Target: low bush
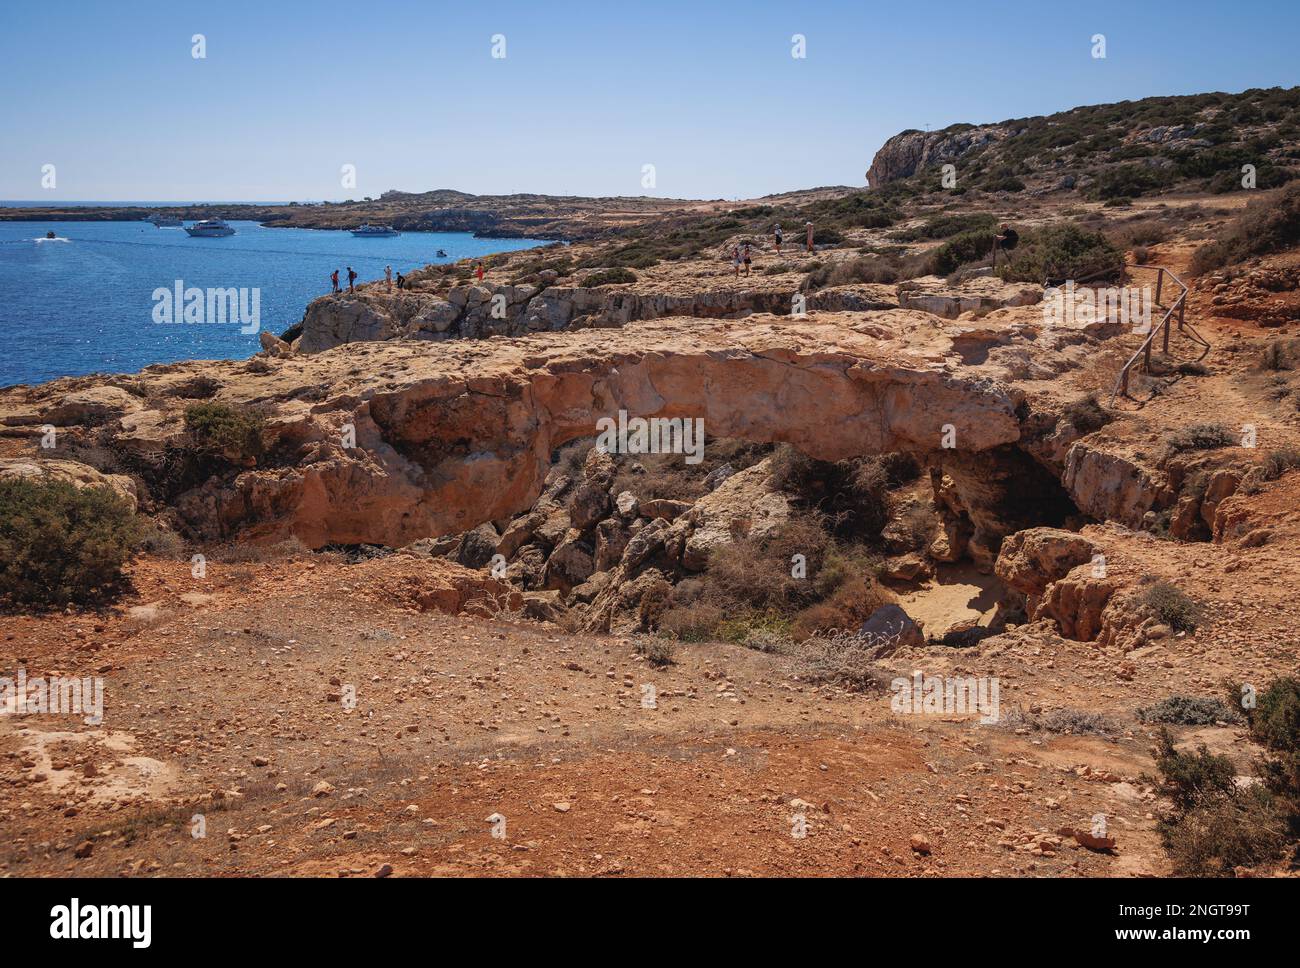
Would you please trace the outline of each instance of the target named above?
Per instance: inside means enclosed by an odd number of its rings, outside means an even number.
[[[1177,876],[1230,876],[1238,866],[1252,866],[1278,858],[1287,843],[1287,818],[1280,800],[1261,784],[1238,788],[1235,768],[1227,757],[1211,753],[1203,743],[1194,754],[1176,750],[1167,727],[1160,727],[1153,754],[1159,774],[1157,789],[1173,804],[1173,812],[1159,819],[1157,828]]]
[[[582,286],[591,288],[609,285],[634,283],[638,281],[637,275],[629,269],[624,267],[616,267],[600,270],[582,279]]]
[[[1019,709],[1013,710],[1001,718],[999,725],[1012,730],[1024,729],[1034,732],[1043,732],[1066,735],[1088,735],[1111,736],[1121,731],[1117,723],[1102,714],[1065,707],[1042,713],[1034,713]]]
[[[1090,434],[1111,422],[1114,418],[1099,402],[1095,394],[1090,394],[1064,407],[1061,418],[1071,423],[1081,434]]]
[[[265,449],[263,437],[265,422],[261,414],[253,410],[243,409],[216,402],[204,402],[187,407],[184,414],[185,425],[198,448],[208,453],[234,461],[247,461],[261,456]]]
[[[1265,480],[1277,480],[1289,470],[1300,467],[1300,448],[1286,446],[1271,451],[1266,457],[1261,468]]]
[[[837,630],[856,630],[880,607],[893,601],[893,596],[868,575],[856,575],[843,582],[826,599],[805,609],[795,616],[792,627],[792,636],[797,640]]]
[[[891,233],[890,237],[902,241],[919,241],[927,239],[946,239],[958,234],[975,231],[988,232],[996,228],[997,222],[995,216],[989,213],[964,213],[962,214],[945,214],[931,217],[920,226]]]
[[[1254,201],[1233,221],[1219,239],[1197,249],[1193,256],[1191,268],[1195,275],[1228,265],[1239,263],[1250,257],[1282,251],[1300,244],[1300,182],[1289,186],[1276,198]]]
[[[726,602],[737,603],[755,611],[789,611],[804,607],[818,600],[842,580],[842,563],[833,553],[833,542],[813,514],[795,514],[779,531],[759,539],[744,537],[718,548],[709,557],[704,576],[705,584],[714,597]],[[806,564],[806,577],[793,577],[792,557],[801,554]]]
[[[954,272],[962,266],[988,258],[993,249],[996,231],[992,229],[976,229],[959,233],[930,253],[926,264],[927,274],[946,276]]]
[[[824,287],[851,285],[856,283],[877,284],[886,284],[898,281],[900,271],[897,261],[877,256],[862,256],[856,258],[823,264],[816,271],[809,274],[803,287],[807,291],[814,291]]]
[[[853,631],[811,636],[800,642],[791,644],[784,649],[803,668],[808,679],[815,683],[834,683],[854,691],[869,691],[883,687],[885,677],[874,664],[882,645],[889,644]]]
[[[1289,676],[1272,681],[1257,697],[1253,708],[1248,703],[1244,710],[1252,739],[1265,748],[1265,755],[1258,764],[1259,773],[1267,787],[1285,806],[1289,831],[1293,838],[1300,836],[1300,678]]]
[[[726,612],[720,607],[703,602],[697,602],[689,605],[670,606],[660,617],[659,626],[660,633],[685,642],[709,641],[715,637],[715,633],[726,617]]]
[[[1217,449],[1234,445],[1236,440],[1231,430],[1221,424],[1195,424],[1173,432],[1168,439],[1168,445],[1173,451],[1202,450]]]
[[[1229,796],[1236,792],[1235,769],[1229,757],[1211,753],[1203,743],[1195,753],[1186,753],[1175,750],[1172,736],[1167,728],[1162,727],[1157,734],[1156,746],[1152,753],[1160,777],[1159,792],[1170,799],[1176,810],[1187,811],[1215,798]]]
[[[1257,368],[1262,371],[1269,371],[1273,372],[1294,370],[1300,363],[1300,340],[1294,338],[1285,340],[1274,340],[1266,346],[1259,360]]]
[[[1173,695],[1150,706],[1141,708],[1137,712],[1138,719],[1144,722],[1162,723],[1188,726],[1211,725],[1220,722],[1234,722],[1240,719],[1238,711],[1219,698]]]
[[[1240,867],[1252,867],[1278,858],[1286,844],[1286,822],[1275,800],[1262,789],[1254,787],[1234,796],[1214,798],[1171,819],[1161,821],[1156,825],[1176,876],[1195,877],[1230,877]]]
[[[1202,611],[1200,605],[1178,588],[1167,582],[1160,581],[1151,585],[1142,596],[1141,601],[1159,620],[1176,631],[1192,631],[1197,628]]]
[[[675,649],[670,641],[661,637],[645,636],[637,636],[634,642],[634,648],[636,653],[644,658],[653,666],[661,668],[674,664]]]
[[[125,583],[124,569],[141,535],[140,524],[128,501],[108,487],[79,487],[67,481],[33,481],[21,478],[0,478],[0,605],[9,608],[40,608],[98,604],[111,598]]]
[[[1011,253],[1010,262],[999,266],[998,275],[1009,281],[1037,282],[1091,278],[1111,272],[1118,273],[1123,261],[1122,253],[1101,232],[1089,231],[1069,222],[1025,233],[1018,248]]]
[[[1128,199],[1164,189],[1170,186],[1175,180],[1173,173],[1167,170],[1140,164],[1124,164],[1105,170],[1098,175],[1090,191],[1092,197],[1099,200],[1109,200]]]

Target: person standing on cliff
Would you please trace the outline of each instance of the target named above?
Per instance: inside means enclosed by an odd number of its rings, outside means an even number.
[[[391,264],[385,267],[385,277],[387,290],[391,292],[393,277]]]
[[[350,265],[347,269],[347,276],[349,289],[349,293],[354,292],[354,282],[357,277],[357,274]]]
[[[812,221],[807,221],[806,226],[807,252],[811,254],[814,252],[814,227]]]
[[[1018,244],[1019,239],[1018,232],[1007,223],[1001,223],[999,233],[995,235],[995,243],[993,253],[993,266],[996,270],[999,249],[1005,253],[1005,261],[1010,261],[1010,253]]]
[[[732,257],[733,270],[735,277],[739,278],[741,259],[739,242],[733,246]]]
[[[780,255],[781,251],[781,247],[783,240],[783,235],[782,228],[778,222],[774,227],[774,237],[776,253]]]
[[[482,282],[484,278],[484,270],[482,262],[477,262],[475,269],[475,274],[478,281]]]
[[[752,256],[751,245],[747,241],[743,246],[741,252],[741,256],[743,263],[745,277],[750,274]]]
[[[332,272],[331,277],[332,289],[333,293],[340,293],[339,278],[339,272],[337,268]]]

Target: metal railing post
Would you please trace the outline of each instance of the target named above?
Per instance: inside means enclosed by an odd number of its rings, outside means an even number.
[[[1164,273],[1164,268],[1160,267],[1158,272],[1155,297],[1155,304],[1159,305],[1161,300],[1162,288]]]

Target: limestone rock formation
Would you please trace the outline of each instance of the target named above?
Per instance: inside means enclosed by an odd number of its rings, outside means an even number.
[[[1092,560],[1094,549],[1090,541],[1075,533],[1053,528],[1034,528],[1012,534],[1002,544],[995,566],[995,574],[1012,588],[1026,596],[1027,610],[1031,613],[1035,610],[1048,586],[1064,577],[1075,567]]]
[[[956,162],[972,150],[1000,141],[1008,135],[1008,130],[1001,126],[993,125],[935,132],[905,131],[888,139],[875,155],[866,176],[871,187],[877,188],[907,177],[932,166]]]
[[[153,366],[136,378],[146,391],[141,407],[102,427],[101,444],[139,461],[150,487],[174,487],[156,462],[169,449],[190,446],[183,419],[194,379],[207,380],[207,399],[236,408],[259,407],[266,415],[267,453],[252,467],[228,467],[171,500],[182,521],[198,536],[213,540],[246,530],[250,537],[295,535],[314,548],[329,542],[405,545],[419,538],[466,531],[486,521],[505,521],[535,503],[557,446],[596,433],[596,420],[619,414],[704,419],[706,438],[734,437],[764,442],[792,441],[809,456],[830,460],[882,452],[932,450],[950,427],[966,454],[1017,442],[1021,395],[987,369],[965,368],[951,338],[926,314],[895,309],[871,314],[820,314],[801,321],[759,315],[736,321],[662,320],[605,332],[586,331],[441,346],[404,342],[369,343],[317,354]],[[67,381],[0,392],[0,421],[10,425],[32,425],[67,393]]]
[[[790,507],[788,498],[770,486],[771,464],[770,459],[731,476],[716,489],[696,502],[690,513],[690,519],[693,529],[686,541],[682,558],[683,567],[700,571],[706,565],[710,552],[740,536],[760,538],[777,529],[789,519]]]
[[[135,483],[129,476],[104,474],[82,463],[70,460],[48,459],[0,458],[0,478],[17,477],[38,481],[55,480],[67,481],[78,487],[108,487],[127,501],[133,511],[137,506],[138,495]]]
[[[926,276],[900,283],[897,287],[898,302],[901,307],[920,310],[948,319],[954,319],[966,312],[990,311],[1003,308],[1036,305],[1043,300],[1043,288],[1037,284],[1005,282],[995,276],[973,276],[953,285],[936,276]]]

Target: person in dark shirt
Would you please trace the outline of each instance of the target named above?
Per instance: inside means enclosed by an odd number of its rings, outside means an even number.
[[[1018,245],[1019,237],[1015,229],[1005,223],[1000,226],[999,232],[995,237],[995,246],[993,256],[994,268],[997,264],[997,255],[999,250],[1005,253],[1009,253]]]
[[[349,289],[349,293],[354,292],[354,282],[358,274],[349,266],[347,270],[347,276]]]

